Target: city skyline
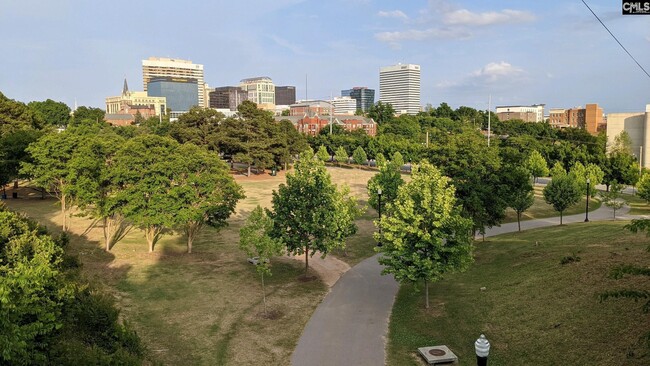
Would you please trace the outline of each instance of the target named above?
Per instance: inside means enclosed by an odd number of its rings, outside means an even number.
[[[435,0],[410,2],[358,0],[321,2],[293,0],[205,3],[187,4],[116,1],[112,9],[129,8],[128,12],[106,10],[97,3],[69,0],[55,3],[33,0],[6,2],[0,15],[0,28],[7,36],[0,40],[3,49],[8,50],[0,61],[0,90],[10,98],[22,101],[53,99],[61,102],[104,108],[104,97],[118,94],[125,76],[133,86],[141,82],[141,61],[151,56],[183,59],[204,65],[205,81],[211,87],[238,85],[240,79],[266,75],[279,85],[296,85],[296,99],[327,99],[352,86],[365,86],[379,91],[379,67],[401,63],[419,64],[422,68],[421,103],[436,106],[445,101],[453,107],[464,105],[479,109],[487,109],[488,95],[492,95],[492,105],[545,104],[547,108],[568,108],[597,102],[607,113],[643,110],[650,99],[647,92],[650,80],[624,52],[581,2],[518,2],[501,0],[492,2]],[[646,70],[650,70],[650,16],[621,16],[621,3],[590,0],[589,5]]]

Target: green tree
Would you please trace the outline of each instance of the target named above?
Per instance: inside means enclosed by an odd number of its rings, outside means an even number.
[[[240,249],[244,250],[249,257],[257,258],[256,269],[261,278],[264,308],[264,313],[267,314],[267,307],[264,284],[264,275],[271,276],[270,259],[275,256],[282,255],[284,247],[282,241],[272,238],[270,235],[274,225],[272,220],[259,205],[251,212],[245,224],[240,230]]]
[[[398,151],[397,151],[392,155],[391,160],[391,162],[401,170],[402,166],[405,164],[404,158],[403,160],[402,154]]]
[[[166,229],[172,228],[177,222],[176,215],[180,211],[182,204],[177,198],[182,188],[174,180],[182,168],[177,165],[178,159],[176,155],[180,147],[174,139],[152,135],[142,135],[127,141],[115,156],[110,178],[117,186],[116,200],[123,203],[121,210],[130,221],[144,230],[149,252],[153,252],[155,245]]]
[[[521,231],[521,227],[520,223],[521,219],[521,214],[533,205],[534,201],[534,190],[529,178],[529,172],[523,168],[515,168],[508,176],[508,191],[507,201],[509,206],[515,211],[517,215],[518,231]]]
[[[376,156],[375,161],[376,159],[376,164],[377,168],[380,168],[385,165],[387,161],[385,157],[382,153],[377,153]]]
[[[562,176],[567,174],[567,173],[561,162],[557,161],[550,170],[551,177],[554,178]]]
[[[234,180],[229,173],[228,167],[215,153],[189,143],[180,146],[177,152],[173,154],[173,158],[177,160],[173,164],[179,168],[173,179],[175,185],[174,190],[176,200],[179,205],[179,210],[175,213],[176,225],[180,225],[187,239],[187,252],[191,253],[194,239],[205,225],[218,229],[227,225],[226,221],[235,210],[237,202],[244,197],[243,190]]]
[[[45,135],[35,142],[29,145],[26,150],[30,157],[30,161],[23,162],[21,173],[32,178],[33,182],[39,187],[45,190],[51,195],[59,200],[61,210],[62,230],[67,232],[68,228],[68,217],[69,211],[74,203],[74,196],[70,193],[74,183],[73,181],[74,173],[68,164],[84,136],[71,130],[67,130],[60,133],[52,133]]]
[[[34,111],[34,113],[44,121],[46,125],[57,127],[67,125],[70,118],[71,109],[63,102],[58,102],[48,99],[45,101],[33,101],[28,104],[28,107]]]
[[[634,156],[628,153],[617,152],[610,154],[606,158],[604,165],[604,173],[605,171],[604,181],[608,184],[615,181],[622,184],[629,185],[635,185],[639,179],[639,166]]]
[[[400,166],[392,161],[380,166],[380,170],[378,174],[374,175],[368,182],[369,205],[376,210],[378,209],[378,189],[382,188],[382,205],[384,208],[388,204],[394,202],[397,196],[398,189],[404,182],[401,176]]]
[[[612,155],[619,154],[625,154],[632,155],[632,141],[630,136],[627,131],[623,131],[614,137],[614,142],[610,149],[609,153]]]
[[[613,210],[613,218],[616,219],[616,211],[623,207],[628,203],[622,198],[621,194],[623,186],[616,182],[613,182],[611,185],[609,190],[605,192],[599,192],[602,201],[605,205]]]
[[[563,212],[569,207],[575,204],[580,200],[581,194],[581,187],[579,187],[571,175],[567,175],[565,174],[551,180],[551,182],[544,188],[543,193],[545,201],[549,204],[553,206],[554,209],[560,213],[560,225],[563,225]]]
[[[72,117],[70,121],[70,125],[74,126],[78,126],[89,123],[104,123],[105,111],[99,108],[95,108],[91,107],[81,106],[76,109],[73,113]]]
[[[549,171],[547,163],[543,156],[537,151],[533,150],[530,155],[527,162],[527,166],[530,173],[534,178],[536,184],[538,177],[543,177],[548,175]]]
[[[395,111],[393,107],[390,103],[385,103],[378,101],[375,105],[371,106],[367,114],[371,118],[380,125],[387,122],[391,121],[395,115]]]
[[[591,163],[586,166],[579,162],[576,162],[569,172],[569,175],[571,175],[578,186],[581,187],[581,191],[583,194],[587,194],[587,190],[586,183],[588,178],[590,183],[589,188],[589,195],[593,197],[597,194],[596,185],[601,184],[604,177],[604,172],[596,165]]]
[[[468,234],[472,226],[471,221],[462,217],[454,195],[454,188],[446,177],[442,176],[439,169],[424,161],[413,169],[412,180],[399,188],[397,198],[394,203],[387,206],[387,217],[375,222],[380,229],[381,234],[375,233],[375,238],[383,244],[380,250],[382,254],[379,261],[384,267],[382,274],[393,274],[399,282],[412,282],[423,281],[425,289],[425,305],[429,308],[428,293],[428,283],[440,280],[447,273],[457,270],[464,270],[472,261],[472,245]]]
[[[637,195],[648,203],[650,203],[650,173],[648,172],[644,172],[639,181],[637,187]]]
[[[9,132],[0,138],[0,185],[4,186],[13,180],[16,187],[18,178],[21,178],[20,169],[21,165],[29,162],[30,156],[26,151],[27,147],[41,137],[44,132],[30,128],[26,128]]]
[[[360,146],[358,147],[353,152],[353,160],[356,164],[361,165],[366,164],[368,159],[365,150]]]
[[[348,154],[346,150],[343,146],[340,146],[336,151],[334,156],[335,160],[339,163],[339,165],[342,163],[347,163],[349,158]]]
[[[320,160],[324,162],[329,160],[330,159],[330,155],[327,149],[324,145],[320,145],[319,150],[318,148],[317,156]]]
[[[296,164],[294,173],[287,173],[286,184],[281,184],[278,191],[273,191],[272,203],[273,209],[267,213],[274,223],[271,236],[282,241],[287,248],[288,253],[295,255],[305,254],[305,270],[309,265],[309,256],[313,256],[318,251],[324,256],[333,249],[344,247],[344,241],[346,237],[356,232],[355,218],[360,214],[354,198],[349,196],[349,189],[339,189],[332,182],[323,162],[315,158],[312,150],[307,150],[301,154]]]

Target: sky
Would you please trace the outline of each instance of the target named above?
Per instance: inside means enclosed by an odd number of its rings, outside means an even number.
[[[491,106],[543,104],[548,108],[568,108],[597,102],[607,113],[643,111],[650,102],[650,79],[619,46],[580,0],[515,1],[425,0],[302,0],[176,1],[0,0],[0,91],[8,97],[24,102],[49,99],[74,104],[105,108],[104,98],[120,94],[125,77],[131,90],[143,90],[141,61],[151,56],[187,59],[204,66],[205,80],[211,87],[237,85],[242,78],[270,76],[276,85],[296,85],[298,99],[326,99],[354,86],[365,86],[379,90],[379,67],[403,63],[421,64],[421,104],[438,105],[444,101],[455,108],[462,105],[485,110],[491,96]],[[650,73],[650,15],[621,16],[621,0],[585,0],[643,67]]]

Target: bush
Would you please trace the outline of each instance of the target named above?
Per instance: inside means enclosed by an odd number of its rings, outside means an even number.
[[[581,260],[581,258],[574,253],[574,254],[567,256],[563,257],[560,262],[561,265],[569,264],[575,262],[580,262]]]

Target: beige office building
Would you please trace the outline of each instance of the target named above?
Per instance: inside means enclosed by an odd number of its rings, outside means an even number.
[[[239,87],[248,94],[248,100],[257,104],[260,109],[271,111],[275,111],[275,86],[271,78],[267,77],[255,77],[241,80]]]
[[[203,65],[193,63],[189,60],[174,59],[168,58],[151,57],[146,60],[142,60],[143,74],[143,81],[144,91],[147,92],[149,80],[156,77],[189,78],[197,80],[197,85],[198,105],[203,108],[208,108],[206,96],[206,87],[204,79],[204,72]]]
[[[646,168],[650,168],[650,104],[647,104],[645,112],[629,113],[612,113],[607,115],[607,129],[608,147],[613,145],[615,137],[625,130],[630,137],[632,144],[632,154],[636,156],[642,166]]]
[[[166,97],[158,97],[148,96],[146,92],[138,91],[130,91],[126,80],[124,80],[124,84],[122,94],[118,96],[114,96],[105,98],[106,106],[106,114],[117,114],[122,113],[130,107],[141,106],[151,107],[155,112],[155,117],[166,113]]]

